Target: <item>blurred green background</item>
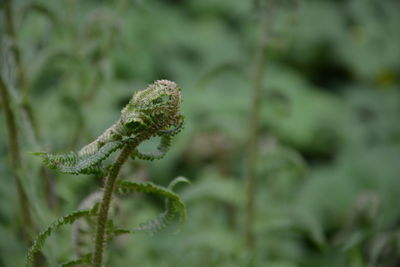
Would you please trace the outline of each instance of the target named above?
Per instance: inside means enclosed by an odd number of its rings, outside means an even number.
[[[400,266],[400,73],[400,2],[393,0],[298,0],[269,0],[267,12],[263,11],[264,1],[224,0],[96,0],[12,0],[10,12],[15,34],[8,29],[7,0],[0,2],[0,73],[9,93],[11,109],[15,115],[22,157],[19,170],[12,169],[4,104],[0,104],[0,266],[22,266],[28,248],[20,229],[25,223],[19,219],[15,172],[20,176],[28,196],[34,224],[33,235],[60,216],[74,210],[90,195],[98,191],[102,184],[101,177],[66,175],[43,169],[40,160],[29,153],[35,151],[67,152],[75,151],[92,140],[118,119],[120,110],[129,100],[133,93],[158,79],[174,80],[182,87],[185,128],[175,139],[171,150],[163,160],[154,162],[132,161],[124,166],[121,177],[133,180],[150,180],[166,186],[176,176],[186,176],[193,184],[177,188],[187,206],[188,218],[178,233],[174,226],[153,236],[141,234],[124,236],[111,242],[108,248],[107,266],[188,266],[351,267]],[[267,35],[265,51],[261,55],[266,62],[262,69],[261,103],[257,145],[258,155],[255,165],[256,178],[255,247],[246,246],[246,173],[249,133],[257,44],[261,34]],[[132,227],[162,210],[163,200],[144,195],[117,198],[115,216],[119,226]],[[55,233],[45,245],[44,254],[48,267],[74,257],[72,228],[68,226]],[[37,129],[32,129],[26,107],[27,103],[32,109]],[[150,150],[155,144],[151,141],[144,145]],[[20,62],[16,61],[15,46],[19,52]],[[21,82],[19,67],[26,78]],[[268,15],[266,27],[261,23]]]

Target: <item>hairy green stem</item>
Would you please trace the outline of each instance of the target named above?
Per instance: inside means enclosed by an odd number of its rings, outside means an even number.
[[[124,148],[115,162],[112,166],[106,178],[105,183],[103,195],[97,220],[97,224],[95,242],[95,248],[93,256],[92,267],[101,267],[103,260],[103,253],[106,241],[106,232],[108,217],[108,213],[112,197],[114,190],[115,182],[119,173],[121,167],[124,163],[134,151],[138,145],[144,138],[137,137],[134,141],[127,144]]]
[[[273,10],[272,4],[274,0],[269,0],[269,5],[263,5],[263,9],[261,12],[261,21],[259,38],[256,49],[253,70],[252,102],[249,124],[249,134],[247,158],[246,179],[246,219],[245,230],[246,246],[250,251],[254,251],[255,244],[254,225],[256,208],[255,203],[257,182],[256,175],[256,166],[258,155],[258,136],[260,115],[261,97],[263,87],[264,67],[265,69],[266,59],[265,53],[267,46],[268,33],[270,28],[271,15]]]

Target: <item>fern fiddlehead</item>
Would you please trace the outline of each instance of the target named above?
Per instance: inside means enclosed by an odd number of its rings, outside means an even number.
[[[180,113],[181,96],[179,87],[173,82],[166,80],[159,80],[152,84],[146,89],[135,93],[129,102],[124,108],[118,121],[91,143],[85,146],[77,153],[73,152],[56,155],[41,152],[35,154],[41,157],[45,165],[62,173],[79,174],[102,174],[106,176],[103,194],[99,207],[95,209],[96,221],[96,230],[93,254],[88,254],[82,259],[74,260],[64,266],[85,261],[90,257],[93,267],[101,267],[103,263],[103,253],[105,245],[108,239],[107,234],[118,234],[139,231],[149,231],[153,232],[166,226],[177,212],[184,221],[185,213],[185,208],[178,195],[172,192],[172,187],[177,183],[184,180],[180,178],[173,181],[168,189],[149,183],[142,184],[124,181],[116,181],[121,167],[129,157],[147,160],[160,159],[165,155],[171,144],[172,137],[182,129],[184,117]],[[157,194],[166,198],[166,211],[157,218],[131,231],[119,230],[112,232],[108,229],[108,214],[112,197],[116,186],[123,191],[137,191]],[[162,137],[156,152],[152,153],[145,153],[138,150],[138,145],[154,136]],[[103,166],[103,161],[118,150],[122,150],[112,166]],[[30,266],[32,254],[40,250],[41,246],[31,248],[26,265]],[[40,245],[44,242],[43,235],[40,235],[38,241]],[[56,223],[57,228],[63,224]],[[45,237],[49,236],[46,231]]]

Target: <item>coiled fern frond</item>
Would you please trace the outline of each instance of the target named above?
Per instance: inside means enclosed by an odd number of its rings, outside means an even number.
[[[50,168],[69,174],[100,174],[106,176],[104,189],[100,200],[90,209],[79,210],[63,217],[51,225],[37,237],[28,253],[26,267],[32,266],[34,254],[41,250],[45,241],[55,229],[63,225],[85,217],[87,225],[92,228],[93,217],[95,217],[96,223],[93,253],[82,252],[82,257],[65,263],[61,266],[72,266],[78,264],[85,264],[92,261],[92,267],[102,267],[104,247],[111,237],[123,233],[144,231],[149,232],[156,232],[164,228],[179,214],[180,222],[184,223],[186,215],[185,207],[179,196],[172,191],[174,185],[180,182],[189,182],[183,178],[178,178],[171,182],[170,186],[166,188],[150,183],[142,183],[123,181],[117,179],[121,167],[129,157],[147,160],[161,159],[171,146],[171,140],[183,127],[184,118],[180,111],[181,97],[180,88],[173,82],[166,80],[159,80],[152,84],[146,89],[135,93],[127,105],[122,109],[120,119],[106,130],[95,140],[82,148],[78,153],[72,152],[65,154],[34,153],[42,158],[44,164]],[[166,198],[166,210],[157,218],[142,224],[138,228],[131,230],[115,230],[113,221],[109,219],[109,212],[115,187],[122,192],[140,192],[160,195]],[[138,147],[142,142],[156,136],[162,137],[156,152],[150,153],[139,152]],[[107,167],[102,164],[116,150],[122,150],[114,163]]]
[[[117,187],[121,193],[139,192],[155,194],[166,198],[165,210],[156,218],[140,224],[140,226],[131,230],[126,230],[120,229],[116,230],[116,234],[129,233],[143,232],[147,232],[153,234],[162,230],[170,224],[178,213],[180,224],[184,223],[186,219],[186,209],[184,204],[178,195],[172,191],[173,187],[177,184],[181,182],[190,183],[187,179],[182,177],[178,177],[173,180],[167,188],[150,183],[152,182],[147,183],[131,182],[119,180],[117,182]]]

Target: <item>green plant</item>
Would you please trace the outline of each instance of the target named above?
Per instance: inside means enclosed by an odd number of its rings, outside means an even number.
[[[259,3],[262,7],[260,16],[262,19],[260,22],[260,29],[255,55],[252,77],[252,98],[249,123],[249,129],[247,155],[247,166],[245,175],[246,183],[246,219],[245,232],[246,244],[249,250],[253,251],[255,247],[254,223],[256,214],[256,209],[255,204],[257,183],[256,166],[259,152],[258,149],[259,135],[261,116],[260,117],[262,92],[264,88],[263,82],[264,70],[266,63],[266,55],[265,55],[268,45],[268,38],[271,31],[272,18],[274,15],[276,1],[270,0]]]
[[[88,264],[92,261],[92,266],[99,267],[103,265],[103,253],[105,245],[113,236],[121,234],[141,231],[152,232],[158,231],[167,226],[178,212],[182,222],[185,218],[185,207],[178,195],[172,191],[175,184],[187,180],[181,177],[172,181],[167,189],[152,183],[141,183],[118,180],[118,175],[121,167],[129,157],[147,160],[161,159],[169,149],[172,137],[178,133],[183,127],[183,117],[180,112],[181,96],[179,87],[173,82],[160,79],[146,89],[135,93],[127,106],[123,109],[119,120],[94,141],[84,147],[77,153],[73,152],[66,154],[54,155],[40,152],[35,154],[42,157],[44,164],[50,168],[66,173],[75,174],[100,174],[106,176],[104,190],[100,204],[95,204],[92,208],[76,211],[61,218],[39,234],[29,252],[27,258],[26,266],[30,266],[35,253],[41,250],[45,241],[51,234],[53,230],[65,224],[71,223],[81,218],[95,216],[96,224],[96,233],[94,244],[93,253],[87,254],[76,260],[71,261],[61,266],[68,266],[84,263]],[[121,229],[115,228],[112,220],[108,216],[111,201],[115,188],[123,192],[132,192],[132,191],[157,194],[166,198],[166,210],[155,219],[151,220],[132,230]],[[140,152],[137,147],[144,141],[158,135],[161,139],[157,152],[151,153]],[[116,150],[122,151],[112,165],[101,164]]]
[[[11,164],[14,174],[17,191],[19,206],[19,211],[21,223],[21,231],[23,234],[25,239],[29,242],[31,241],[30,236],[30,232],[33,230],[31,206],[30,207],[28,196],[24,188],[22,178],[23,173],[22,166],[22,161],[19,138],[19,132],[17,126],[15,115],[10,105],[10,96],[8,90],[4,81],[0,75],[0,102],[2,102],[6,120],[6,127],[8,132],[10,159]]]
[[[39,130],[33,108],[30,102],[29,98],[29,89],[27,77],[22,58],[22,53],[18,43],[14,21],[14,16],[16,12],[13,11],[12,1],[8,0],[4,2],[4,17],[5,31],[10,39],[13,43],[12,49],[9,50],[15,61],[15,66],[17,86],[18,90],[22,97],[21,104],[20,104],[22,112],[26,116],[28,123],[31,128],[36,142],[40,141],[41,137],[40,136]]]

